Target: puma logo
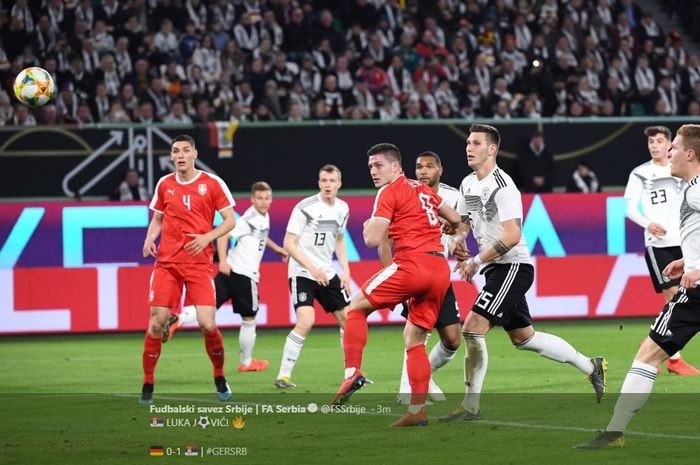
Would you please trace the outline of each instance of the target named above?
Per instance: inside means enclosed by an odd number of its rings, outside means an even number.
[[[167,189],[167,191],[170,195],[174,195],[175,193],[175,189]]]

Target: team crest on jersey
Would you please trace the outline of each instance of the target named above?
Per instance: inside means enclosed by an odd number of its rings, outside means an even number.
[[[198,193],[203,196],[204,195],[206,195],[207,191],[207,185],[205,184],[199,184],[198,187]]]
[[[305,302],[307,299],[307,293],[305,292],[302,292],[298,293],[298,300],[301,302]]]
[[[489,190],[488,188],[484,188],[482,192],[482,197],[484,200],[488,199],[489,194]]]

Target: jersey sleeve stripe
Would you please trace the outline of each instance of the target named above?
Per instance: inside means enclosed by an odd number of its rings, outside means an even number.
[[[224,181],[219,177],[213,174],[206,173],[211,177],[218,182],[224,194],[229,202],[228,206],[221,209],[219,211],[225,210],[229,208],[233,208],[236,204],[236,203],[228,187]]]
[[[159,188],[162,182],[170,175],[166,175],[166,176],[161,177],[158,181],[155,187],[153,197],[149,205],[149,209],[150,209],[159,213],[164,213],[161,211],[156,209],[155,207],[156,203],[157,205]]]
[[[391,220],[381,216],[371,216],[371,219],[378,219],[383,220],[389,223],[391,222]]]
[[[497,183],[501,188],[505,188],[506,187],[506,183],[502,177],[498,169],[497,169],[495,170],[494,171],[494,179],[495,177]]]
[[[390,184],[386,184],[386,185],[381,187],[378,191],[375,198],[372,211],[372,217],[374,217],[375,211],[376,213],[379,198],[381,194]]]

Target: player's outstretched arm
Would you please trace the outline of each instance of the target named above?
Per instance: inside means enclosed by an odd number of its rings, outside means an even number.
[[[149,224],[149,225],[144,243],[142,252],[144,257],[152,256],[156,258],[157,249],[155,243],[161,232],[163,220],[163,213],[158,212],[154,212],[154,214]]]
[[[207,233],[203,234],[197,234],[191,233],[186,235],[193,238],[193,239],[184,246],[185,250],[192,255],[196,255],[203,251],[211,242],[232,230],[235,226],[236,222],[232,208],[227,208],[220,211],[223,221],[213,229]]]
[[[284,249],[288,252],[290,256],[310,272],[314,278],[320,285],[324,286],[328,285],[329,281],[325,273],[317,268],[305,255],[298,246],[299,235],[286,231],[284,239]]]
[[[274,252],[278,254],[282,259],[285,263],[288,260],[289,254],[283,247],[281,247],[272,240],[268,238],[266,241],[266,247],[270,249]]]
[[[341,283],[341,287],[342,287],[349,291],[350,289],[349,285],[350,283],[350,271],[349,264],[347,256],[347,248],[344,233],[339,233],[336,238],[336,255],[341,266],[343,271],[342,275],[340,278]]]

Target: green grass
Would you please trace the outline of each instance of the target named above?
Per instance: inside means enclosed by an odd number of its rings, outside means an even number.
[[[398,386],[402,357],[401,330],[397,327],[371,328],[362,371],[376,383],[355,394],[350,405],[366,407],[365,414],[267,413],[262,406],[328,404],[342,379],[343,365],[337,329],[316,329],[307,340],[292,378],[299,387],[292,392],[280,392],[273,387],[287,330],[259,330],[254,357],[269,359],[272,367],[267,372],[238,374],[235,369],[238,361],[237,330],[225,331],[228,378],[234,392],[233,406],[255,408],[259,411],[242,415],[246,427],[174,427],[152,428],[148,424],[153,416],[195,423],[200,413],[156,413],[135,404],[141,382],[142,334],[18,337],[0,338],[0,463],[101,464],[188,463],[190,456],[149,457],[149,446],[162,445],[182,454],[186,445],[209,447],[246,447],[246,455],[233,457],[205,456],[199,462],[284,463],[415,463],[440,460],[481,464],[563,462],[574,464],[607,463],[696,463],[700,445],[700,377],[676,377],[663,372],[655,382],[654,395],[629,426],[628,447],[621,450],[587,451],[571,450],[571,446],[591,438],[594,430],[604,427],[640,340],[648,333],[649,320],[538,322],[537,329],[562,336],[584,354],[605,356],[609,363],[609,398],[596,405],[590,384],[573,367],[547,360],[532,353],[514,350],[501,330],[495,330],[488,336],[489,366],[482,402],[483,422],[452,425],[439,424],[434,418],[458,405],[463,395],[462,348],[457,359],[437,372],[434,378],[447,394],[448,402],[429,406],[430,427],[395,430],[387,427],[406,409],[393,403]],[[156,406],[217,407],[211,379],[211,368],[199,333],[181,331],[164,348],[156,373]],[[694,340],[683,352],[688,361],[700,366],[700,344]],[[209,416],[229,423],[239,414],[230,411]]]

